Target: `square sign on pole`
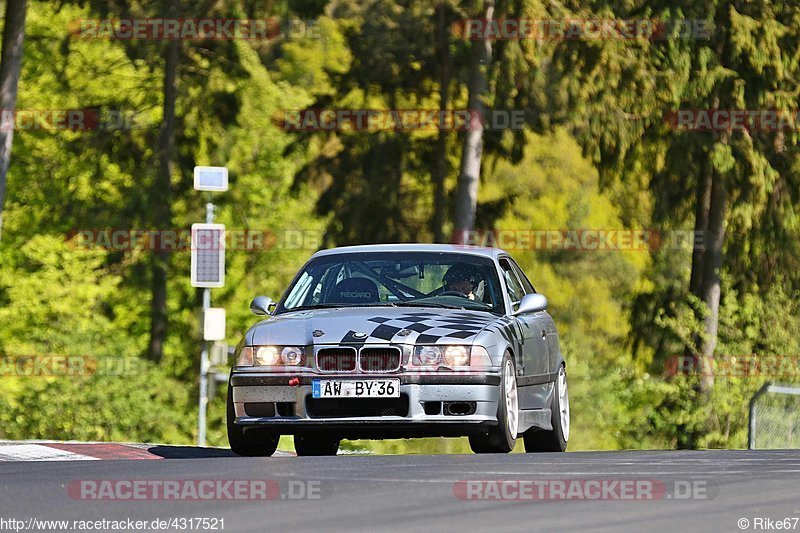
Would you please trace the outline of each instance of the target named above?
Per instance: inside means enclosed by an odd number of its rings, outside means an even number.
[[[208,288],[224,286],[225,270],[225,224],[192,224],[191,253],[191,283],[193,287],[203,287]]]
[[[209,341],[220,341],[226,339],[226,313],[224,308],[209,308],[204,310],[204,325],[203,332],[204,340]]]
[[[229,356],[229,346],[223,342],[214,342],[211,346],[209,357],[211,366],[227,366]]]
[[[228,170],[226,167],[194,166],[194,189],[201,191],[214,191],[219,192],[228,190]]]

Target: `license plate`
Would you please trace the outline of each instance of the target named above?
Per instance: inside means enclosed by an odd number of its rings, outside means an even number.
[[[400,396],[400,379],[378,379],[374,380],[312,380],[312,398],[377,398],[392,397],[396,398]]]

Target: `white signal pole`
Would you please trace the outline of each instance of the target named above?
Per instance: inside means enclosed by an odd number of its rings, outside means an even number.
[[[202,447],[206,446],[207,411],[208,397],[208,383],[207,378],[210,365],[208,353],[209,349],[209,341],[203,339],[201,353],[200,370],[199,410],[198,419],[198,446]],[[211,295],[210,288],[207,287],[203,289],[203,316],[202,320],[205,331],[205,316],[206,312],[211,306]],[[214,224],[214,213],[215,207],[213,203],[209,202],[206,205],[206,224]]]
[[[197,442],[198,446],[206,446],[207,407],[208,403],[208,376],[210,368],[209,351],[209,341],[225,339],[224,310],[222,308],[221,323],[212,324],[210,319],[211,297],[210,288],[224,286],[225,229],[224,225],[214,223],[214,204],[209,201],[206,205],[206,224],[192,224],[192,246],[191,277],[192,287],[203,287],[203,311],[202,320],[203,338],[201,344],[199,399],[198,410],[198,433]],[[194,186],[195,190],[222,192],[228,190],[228,170],[224,167],[211,167],[195,166],[194,171]]]

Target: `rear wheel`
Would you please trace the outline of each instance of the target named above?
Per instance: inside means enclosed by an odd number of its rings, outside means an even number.
[[[298,456],[332,456],[337,454],[340,442],[340,438],[335,436],[316,433],[303,433],[294,436],[295,450]]]
[[[254,429],[245,433],[242,427],[235,424],[235,413],[232,395],[232,388],[229,384],[227,399],[227,430],[230,447],[233,452],[240,456],[261,457],[273,456],[277,448],[280,435],[260,429]]]
[[[537,428],[532,428],[523,433],[525,452],[562,452],[566,451],[570,428],[570,418],[569,399],[565,367],[562,363],[559,370],[551,403],[551,421],[553,429],[548,431]]]
[[[489,435],[474,435],[469,437],[470,447],[474,453],[508,453],[515,447],[519,422],[518,396],[514,363],[507,352],[502,363],[502,375],[500,387],[501,393],[498,404],[498,425],[490,430]]]

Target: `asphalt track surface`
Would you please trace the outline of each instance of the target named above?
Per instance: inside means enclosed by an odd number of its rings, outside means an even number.
[[[440,455],[301,457],[244,458],[232,456],[228,450],[162,446],[149,451],[163,460],[0,461],[0,530],[5,529],[1,519],[114,520],[145,520],[199,517],[224,518],[224,531],[549,531],[773,531],[779,519],[782,529],[800,530],[800,451],[655,451],[579,452],[562,454]],[[269,480],[281,489],[267,500],[106,500],[84,499],[69,490],[82,480],[210,480]],[[553,496],[541,498],[542,492],[518,499],[514,490],[497,494],[497,484],[475,482],[511,479],[505,486],[518,487],[536,480],[549,491],[556,484],[576,481],[583,494],[573,493],[573,500],[566,500],[554,489]],[[651,488],[634,499],[620,499],[622,492],[612,487],[600,500],[591,487],[617,480],[644,483]],[[299,487],[314,493],[315,499],[291,499],[299,494]],[[473,482],[468,500],[464,481]]]

